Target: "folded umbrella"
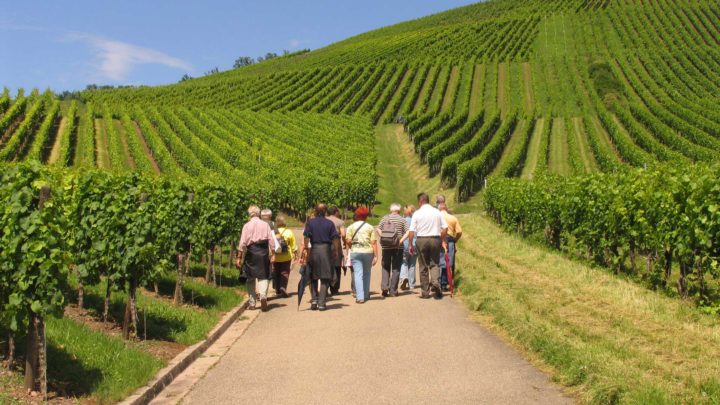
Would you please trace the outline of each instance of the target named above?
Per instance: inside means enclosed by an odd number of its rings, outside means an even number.
[[[452,298],[454,295],[454,286],[453,271],[449,257],[449,256],[446,252],[445,256],[446,272],[447,274],[448,286],[450,290],[451,296]]]
[[[305,289],[308,284],[309,270],[307,265],[301,265],[299,272],[301,277],[298,283],[297,295],[298,297],[298,311],[300,306]]]

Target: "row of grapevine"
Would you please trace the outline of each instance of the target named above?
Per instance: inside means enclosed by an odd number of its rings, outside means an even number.
[[[0,201],[6,209],[0,219],[0,238],[3,248],[0,252],[0,320],[2,328],[14,334],[28,334],[27,356],[30,380],[44,382],[45,363],[33,364],[32,359],[44,359],[44,319],[49,315],[61,313],[70,294],[69,279],[72,271],[81,295],[83,288],[105,281],[107,285],[106,307],[113,291],[126,291],[128,299],[122,334],[126,339],[138,335],[137,289],[156,280],[163,274],[175,271],[176,256],[189,253],[191,245],[200,250],[234,238],[241,227],[247,205],[260,200],[260,195],[250,196],[240,183],[226,187],[202,182],[178,182],[156,177],[145,177],[135,173],[116,175],[106,171],[78,171],[58,170],[33,164],[3,165],[0,174]]]
[[[526,158],[530,140],[535,129],[536,120],[531,118],[528,124],[515,129],[520,137],[519,144],[506,156],[504,161],[499,162],[495,170],[500,176],[509,177],[514,177],[519,176],[523,168],[523,163]]]
[[[466,117],[466,122],[463,126],[452,133],[445,133],[439,138],[437,143],[428,150],[425,157],[429,170],[431,176],[437,174],[441,169],[443,159],[457,148],[457,145],[461,145],[468,141],[477,131],[483,125],[485,117],[482,112],[468,119],[466,115],[461,115],[461,117]],[[420,146],[422,147],[422,142]]]
[[[463,162],[457,167],[457,183],[456,200],[461,201],[466,199],[480,188],[482,183],[493,169],[498,161],[514,130],[518,120],[518,112],[510,112],[491,141],[483,148],[481,153],[473,158]],[[530,125],[529,121],[525,120],[522,125]]]
[[[35,134],[28,152],[25,158],[31,160],[44,161],[47,154],[49,144],[53,139],[51,132],[55,127],[60,111],[60,103],[56,100],[49,100],[49,106],[48,106],[43,120],[39,128]]]
[[[454,139],[455,142],[448,146],[446,151],[447,155],[443,158],[440,171],[441,177],[443,184],[450,186],[455,185],[457,181],[457,177],[458,167],[464,162],[479,154],[491,140],[501,122],[499,110],[491,114],[486,113],[483,124],[472,136],[469,140],[461,139]]]
[[[421,161],[426,162],[427,153],[437,145],[448,137],[449,135],[454,133],[463,127],[469,118],[465,113],[461,115],[457,115],[448,120],[446,124],[434,131],[427,137],[421,141],[416,146],[416,150],[420,157]]]
[[[692,295],[706,305],[711,298],[706,281],[707,277],[717,279],[720,272],[720,188],[717,183],[719,167],[697,166],[683,167],[658,167],[651,170],[630,169],[611,174],[596,174],[572,178],[543,177],[530,182],[505,179],[491,179],[485,192],[486,209],[503,227],[526,235],[538,233],[545,235],[549,244],[557,248],[563,248],[621,271],[640,272],[650,283],[663,285],[671,280],[671,272],[676,270],[674,263],[679,263],[678,291],[684,296]],[[641,258],[646,263],[638,267]]]
[[[46,104],[52,101],[48,96],[43,97],[35,97],[28,109],[22,121],[17,128],[9,137],[0,150],[0,160],[9,161],[18,158],[24,147],[32,137],[35,131],[42,120]]]
[[[4,113],[0,119],[0,136],[1,138],[10,127],[25,111],[26,106],[28,99],[24,95],[22,89],[18,94],[14,101],[10,106]],[[9,98],[7,102],[9,104]]]
[[[2,94],[0,97],[0,114],[3,114],[11,104],[11,101],[9,89],[5,88],[4,89]]]
[[[63,167],[72,166],[72,151],[76,144],[78,117],[77,119],[78,105],[77,101],[72,101],[69,107],[65,118],[66,122],[63,132],[58,134],[60,138],[60,146],[58,159],[54,164]]]

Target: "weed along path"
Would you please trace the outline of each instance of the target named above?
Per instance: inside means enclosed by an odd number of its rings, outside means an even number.
[[[381,269],[377,266],[372,270],[371,297],[366,304],[356,304],[350,292],[350,273],[342,278],[341,294],[331,298],[326,312],[311,311],[307,290],[298,311],[296,291],[299,276],[295,268],[290,279],[290,298],[270,299],[268,312],[251,314],[254,320],[223,357],[180,398],[158,398],[155,403],[214,404],[360,404],[369,403],[434,404],[441,403],[464,404],[563,404],[573,402],[546,376],[506,343],[473,319],[459,297],[446,296],[441,300],[421,300],[419,288],[402,292],[397,298],[383,298],[380,293]],[[426,178],[424,184],[419,184],[412,150],[405,150],[399,126],[386,126],[379,129],[376,139],[387,147],[387,151],[379,151],[380,157],[391,155],[397,160],[389,172],[381,172],[381,199],[407,198],[415,192],[415,187],[432,187],[438,185]],[[407,191],[398,187],[401,172],[413,179]],[[401,194],[395,194],[387,187],[396,187]]]
[[[307,292],[298,312],[295,291],[299,275],[294,270],[290,282],[292,297],[285,299],[272,299],[269,312],[261,313],[221,360],[195,386],[182,402],[186,404],[332,404],[391,403],[424,404],[451,403],[455,404],[484,403],[570,403],[548,379],[503,342],[471,319],[459,299],[447,296],[441,300],[421,300],[418,289],[402,293],[399,297],[383,299],[380,295],[381,268],[375,267],[372,273],[371,299],[366,304],[356,305],[350,293],[350,275],[343,277],[342,293],[328,302],[328,310],[324,312],[310,311]]]

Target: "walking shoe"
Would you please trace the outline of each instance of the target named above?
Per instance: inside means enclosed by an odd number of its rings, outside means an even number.
[[[256,310],[256,308],[255,304],[250,305],[248,306],[248,310]]]
[[[313,310],[313,311],[318,309],[318,305],[316,303],[312,303],[311,306],[311,310]]]
[[[434,286],[433,285],[432,290],[434,294],[434,298],[438,299],[442,299],[443,295],[442,289],[436,286]]]
[[[321,311],[325,311],[327,309],[325,305],[319,305],[318,308]]]
[[[356,300],[356,304],[362,304],[366,302],[363,300]]]
[[[288,298],[289,296],[287,292],[284,288],[281,288],[280,292],[280,296],[283,298]]]
[[[423,299],[428,299],[432,297],[427,293],[423,292],[422,294],[421,292],[420,298]]]
[[[382,296],[384,297],[388,297],[389,295],[389,291],[384,289],[382,291]]]
[[[261,301],[261,308],[262,312],[267,312],[268,308],[267,299],[268,298],[262,297],[260,301]]]
[[[396,292],[390,292],[389,295],[389,297],[397,297],[398,295],[398,293]]]
[[[409,288],[409,283],[408,279],[403,279],[400,288],[403,290],[408,290]]]

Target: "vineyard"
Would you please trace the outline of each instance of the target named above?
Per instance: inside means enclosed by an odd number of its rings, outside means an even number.
[[[349,208],[377,203],[378,183],[375,132],[379,126],[401,123],[408,141],[426,170],[458,204],[482,192],[486,210],[503,227],[526,236],[540,237],[555,249],[640,278],[654,288],[673,289],[713,312],[720,301],[720,190],[718,185],[720,142],[720,1],[497,0],[481,3],[362,34],[317,50],[284,56],[257,64],[165,86],[86,90],[61,98],[49,91],[4,91],[0,97],[0,200],[3,205],[0,260],[0,330],[9,332],[8,347],[12,359],[14,338],[29,334],[39,344],[45,321],[62,312],[70,299],[82,308],[84,293],[99,298],[98,315],[104,319],[116,309],[125,339],[139,337],[138,290],[169,284],[176,307],[182,302],[188,257],[210,257],[236,239],[248,204],[255,203],[302,217],[312,204],[322,201]],[[186,280],[196,290],[218,278],[211,263],[196,280]]]

